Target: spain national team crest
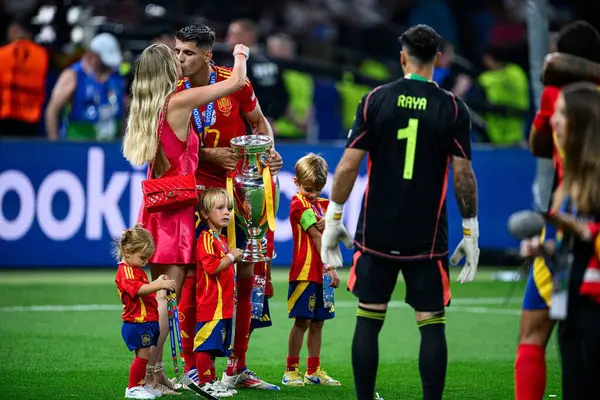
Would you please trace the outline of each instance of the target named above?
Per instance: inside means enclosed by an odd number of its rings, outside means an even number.
[[[149,346],[150,344],[151,339],[150,335],[146,333],[141,336],[142,345],[145,346]]]
[[[230,116],[229,115],[232,109],[232,105],[229,95],[224,97],[217,100],[217,104],[220,112],[226,116]]]
[[[308,303],[309,310],[310,312],[314,312],[316,304],[316,297],[315,295],[311,295],[309,298],[309,305]]]
[[[222,338],[222,342],[225,343],[227,334],[227,331],[224,327],[221,331]]]

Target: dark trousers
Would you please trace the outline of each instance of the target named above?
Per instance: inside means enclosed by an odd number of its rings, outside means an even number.
[[[562,372],[563,400],[600,400],[600,305],[587,298],[572,298],[567,319],[559,323],[558,334],[559,345],[562,362]]]

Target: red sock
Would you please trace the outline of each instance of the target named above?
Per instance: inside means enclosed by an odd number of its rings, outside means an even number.
[[[299,368],[300,357],[293,357],[287,356],[286,359],[286,371],[292,371],[298,368]]]
[[[307,374],[310,375],[314,374],[320,366],[320,357],[307,357]]]
[[[194,352],[194,340],[196,325],[196,274],[188,275],[185,279],[182,291],[180,297],[180,302],[178,307],[179,315],[182,346],[183,351],[181,355],[185,363],[185,373],[190,370],[196,368],[196,356]]]
[[[213,381],[217,379],[216,372],[216,368],[217,367],[213,366],[211,368],[211,380],[213,380]]]
[[[196,363],[198,370],[198,374],[199,384],[202,385],[206,383],[211,381],[212,375],[211,377],[212,358],[210,353],[206,352],[196,352]]]
[[[545,348],[541,346],[529,344],[520,344],[518,348],[517,355],[515,362],[515,400],[539,400],[543,398],[546,386],[546,373]]]
[[[238,278],[237,282],[238,296],[238,302],[236,310],[236,315],[235,338],[233,348],[233,355],[236,359],[232,366],[236,368],[233,374],[229,373],[230,367],[228,362],[228,375],[232,375],[246,370],[246,354],[248,347],[250,329],[251,311],[251,295],[253,283],[253,276],[249,278]]]
[[[138,386],[143,385],[144,378],[146,373],[146,367],[149,360],[136,357],[134,357],[133,361],[130,368],[129,377],[128,388],[130,388]]]

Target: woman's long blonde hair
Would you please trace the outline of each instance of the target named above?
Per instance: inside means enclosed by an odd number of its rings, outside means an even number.
[[[157,150],[158,142],[157,133],[160,114],[163,110],[167,97],[176,90],[178,78],[177,62],[174,51],[164,44],[152,44],[143,51],[136,63],[134,79],[132,85],[132,97],[123,144],[123,155],[133,165],[141,165],[152,160]]]

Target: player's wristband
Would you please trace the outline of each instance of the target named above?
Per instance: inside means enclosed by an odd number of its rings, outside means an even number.
[[[341,222],[344,208],[344,204],[337,203],[332,201],[330,201],[327,210],[326,217],[326,221],[332,221]]]
[[[237,51],[233,53],[233,55],[234,57],[239,54],[244,55],[246,60],[248,60],[249,56],[249,53],[247,52],[241,51]]]
[[[474,218],[466,218],[462,220],[462,222],[463,236],[467,236],[475,238],[478,238],[479,234],[478,221],[476,217]]]
[[[235,261],[235,257],[230,253],[225,254],[230,258],[231,262],[234,263]]]

